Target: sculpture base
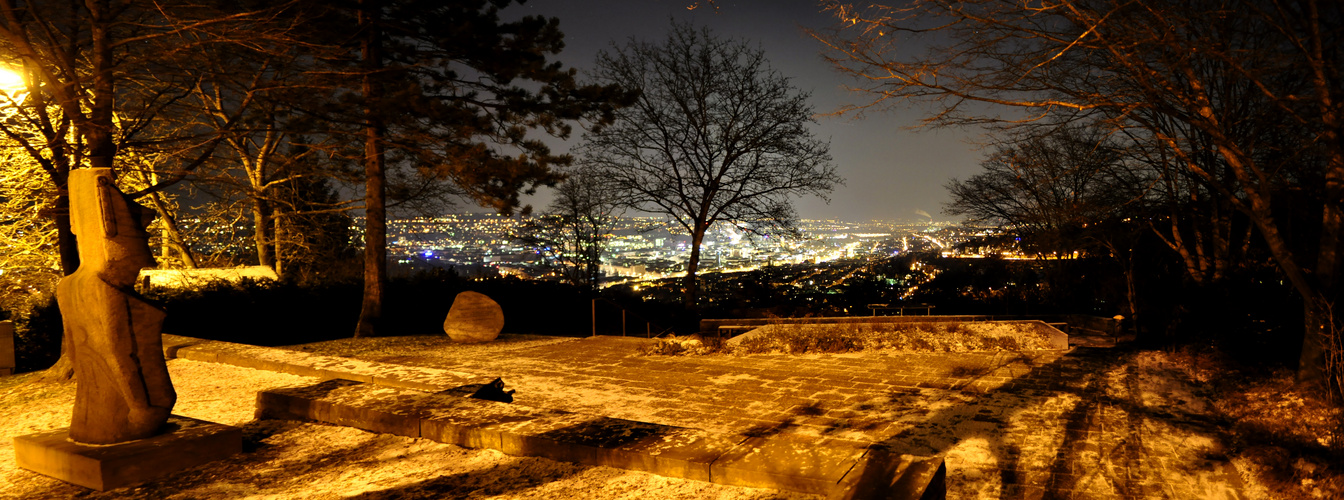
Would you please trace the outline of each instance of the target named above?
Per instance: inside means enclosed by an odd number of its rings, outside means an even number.
[[[178,471],[231,456],[242,451],[242,434],[239,428],[173,415],[168,420],[166,432],[149,438],[110,445],[83,445],[68,440],[68,428],[15,437],[13,441],[16,461],[19,467],[67,482],[101,491],[139,484]]]

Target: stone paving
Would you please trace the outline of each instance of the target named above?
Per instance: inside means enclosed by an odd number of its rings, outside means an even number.
[[[1179,371],[1163,365],[1161,355],[1130,350],[1077,347],[1067,351],[983,354],[909,354],[643,356],[638,350],[648,339],[601,337],[544,343],[469,359],[435,355],[447,339],[426,338],[393,356],[358,355],[361,360],[438,368],[481,377],[502,377],[522,404],[661,424],[694,427],[720,433],[781,438],[829,445],[880,446],[897,453],[944,456],[948,467],[948,498],[1241,498],[1240,478],[1222,450],[1219,423],[1199,394],[1199,385],[1183,379]]]

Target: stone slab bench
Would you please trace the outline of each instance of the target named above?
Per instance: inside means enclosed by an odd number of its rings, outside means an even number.
[[[888,498],[935,499],[945,496],[945,467],[940,457],[918,457],[888,453],[880,448],[809,444],[782,439],[716,434],[701,430],[460,397],[450,391],[430,392],[334,378],[309,387],[261,391],[257,400],[257,418],[309,420],[470,447],[494,449],[510,455],[540,457],[595,466],[606,466],[728,485],[777,489],[822,495],[834,499]]]
[[[320,355],[305,352],[164,334],[162,340],[166,359],[177,358],[230,365],[283,373],[329,379],[345,379],[385,386],[429,391],[433,392],[466,385],[489,382],[493,378],[439,368],[417,367]]]

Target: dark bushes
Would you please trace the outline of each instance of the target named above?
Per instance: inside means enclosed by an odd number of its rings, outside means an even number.
[[[59,358],[63,328],[61,314],[53,296],[44,301],[37,303],[30,310],[14,315],[11,319],[15,322],[14,343],[16,362],[16,373],[30,372],[44,369],[50,366]]]
[[[174,334],[258,345],[288,345],[352,337],[360,309],[362,289],[361,283],[348,281],[313,285],[278,282],[246,282],[237,285],[221,283],[198,290],[157,291],[150,294],[169,312],[163,331]],[[590,330],[590,298],[579,289],[563,284],[504,278],[474,281],[446,272],[431,272],[389,282],[383,310],[383,332],[387,335],[426,335],[443,334],[443,322],[457,293],[468,290],[484,293],[499,303],[505,314],[505,332],[556,335],[584,335]]]

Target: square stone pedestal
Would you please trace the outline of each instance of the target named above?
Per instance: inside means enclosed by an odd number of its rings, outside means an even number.
[[[74,484],[101,491],[139,484],[174,472],[231,456],[242,451],[242,434],[240,428],[173,415],[168,420],[168,431],[153,437],[111,445],[85,445],[72,442],[68,439],[68,429],[61,429],[14,438],[15,459],[19,467]]]

